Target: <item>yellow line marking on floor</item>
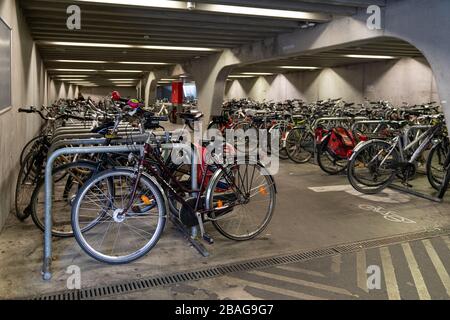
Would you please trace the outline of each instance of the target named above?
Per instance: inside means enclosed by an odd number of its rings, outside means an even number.
[[[428,254],[433,264],[440,279],[446,290],[448,296],[450,297],[450,277],[446,270],[446,269],[439,256],[433,246],[430,240],[423,240],[422,243],[423,243]]]
[[[402,246],[412,276],[415,284],[416,289],[421,300],[431,300],[431,297],[429,293],[420,270],[409,243],[403,243]]]
[[[299,285],[313,288],[344,295],[350,296],[354,296],[352,293],[345,289],[331,286],[319,283],[307,281],[300,279],[284,276],[267,272],[261,271],[249,271],[250,274],[252,274],[263,277],[281,281]]]
[[[325,298],[319,297],[290,290],[276,287],[251,281],[240,279],[242,278],[234,278],[239,280],[239,284],[244,285],[258,289],[264,290],[270,292],[287,296],[297,299],[308,300],[328,300]]]
[[[391,257],[388,247],[381,247],[380,250],[382,265],[385,281],[388,296],[389,300],[399,300],[401,299],[398,286],[394,268]]]
[[[339,274],[341,270],[342,258],[342,256],[340,255],[336,255],[331,258],[332,262],[331,267],[331,271],[334,273],[335,273]]]
[[[322,273],[314,271],[296,267],[292,266],[282,265],[275,268],[279,269],[293,272],[302,273],[308,275],[319,277],[325,277]]]
[[[369,292],[367,285],[367,271],[366,258],[366,254],[364,250],[356,252],[356,262],[357,282],[357,286],[361,289],[367,293]]]

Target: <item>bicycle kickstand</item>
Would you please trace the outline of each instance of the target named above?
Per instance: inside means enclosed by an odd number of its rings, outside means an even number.
[[[205,232],[204,227],[203,220],[201,214],[198,212],[196,212],[196,215],[199,225],[202,239],[208,243],[209,244],[213,244],[214,242],[213,238]]]

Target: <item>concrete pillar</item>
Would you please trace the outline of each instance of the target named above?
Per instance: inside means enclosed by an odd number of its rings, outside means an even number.
[[[145,102],[145,106],[147,107],[152,104],[156,101],[156,90],[158,78],[157,79],[157,74],[154,72],[150,72],[147,77],[146,79],[145,86],[145,96],[144,98]]]
[[[210,121],[211,116],[220,114],[225,88],[227,78],[234,66],[240,62],[238,58],[229,50],[227,50],[222,53],[212,55],[201,61],[194,61],[184,67],[192,77],[196,84],[199,110],[204,113],[204,126]]]

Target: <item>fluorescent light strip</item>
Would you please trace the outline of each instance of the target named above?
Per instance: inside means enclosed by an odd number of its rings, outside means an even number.
[[[303,66],[280,66],[280,68],[285,69],[291,69],[308,70],[315,70],[319,69],[319,67]]]
[[[97,70],[89,69],[48,69],[49,71],[53,71],[70,72],[97,72]]]
[[[274,73],[270,73],[256,72],[245,72],[240,74],[245,75],[263,76],[267,76],[274,75]]]
[[[106,80],[113,81],[137,81],[140,79],[108,79]]]
[[[353,54],[348,54],[343,56],[351,58],[368,59],[395,59],[395,57],[394,56],[376,55],[371,55]]]
[[[75,42],[51,41],[41,41],[40,44],[58,46],[67,46],[90,47],[115,48],[143,49],[154,50],[163,50],[186,51],[221,51],[213,48],[193,47],[171,46],[144,45],[134,45],[120,44],[98,43]]]
[[[124,62],[114,62],[120,64],[137,65],[169,65],[169,63],[159,62],[135,62],[128,61]]]
[[[160,81],[176,81],[179,79],[160,79]]]
[[[103,61],[89,60],[49,60],[50,62],[67,63],[86,63],[101,64],[108,63],[107,61]]]
[[[144,71],[139,70],[104,70],[104,72],[115,73],[140,73]]]
[[[253,78],[256,76],[246,75],[229,75],[228,78]]]
[[[87,60],[47,60],[51,62],[66,63],[82,63],[103,64],[118,64],[137,65],[169,65],[169,63],[159,62],[144,62],[124,61],[107,61]]]
[[[228,5],[201,3],[195,3],[195,7],[191,9],[195,11],[201,11],[214,12],[237,15],[243,15],[267,17],[301,20],[330,21],[331,16],[327,14],[316,13],[301,11],[286,10],[252,7]],[[150,7],[165,8],[183,10],[188,10],[188,6],[187,2],[181,1],[153,0],[77,0],[80,2],[101,3],[105,4],[124,5],[131,6]]]
[[[78,78],[86,78],[91,76],[85,75],[55,75],[51,77],[62,78],[71,78],[69,77]]]
[[[178,9],[187,9],[186,2],[179,1],[157,0],[76,0],[79,2],[104,3],[105,4],[126,5],[130,6],[153,7],[165,8]]]

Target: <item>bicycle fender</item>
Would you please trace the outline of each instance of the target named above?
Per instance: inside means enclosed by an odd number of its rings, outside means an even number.
[[[372,139],[374,140],[365,141],[361,141],[357,144],[353,150],[353,152],[349,160],[350,161],[352,160],[354,156],[359,150],[367,145],[372,144],[379,142],[386,143],[386,141],[379,139]]]

